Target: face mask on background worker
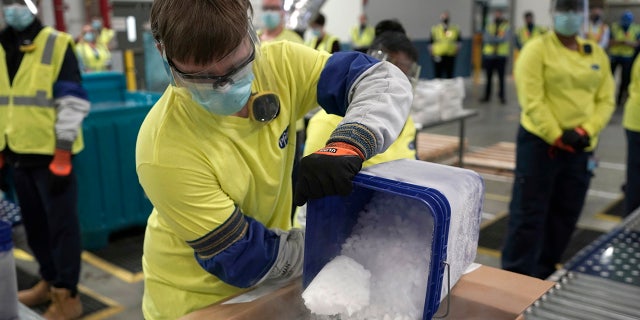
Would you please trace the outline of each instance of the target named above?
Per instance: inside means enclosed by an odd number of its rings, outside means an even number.
[[[584,14],[586,6],[586,0],[554,0],[552,3],[552,14],[554,25],[554,30],[560,35],[569,37],[577,35],[581,30],[585,22],[584,18]]]
[[[264,24],[266,29],[271,30],[272,30],[279,26],[281,21],[281,16],[279,11],[271,10],[267,10],[269,11],[264,11],[262,14],[262,21]]]
[[[5,23],[16,30],[21,31],[27,28],[35,19],[35,14],[37,14],[37,8],[34,2],[29,0],[24,1],[10,0],[3,0],[3,10]]]

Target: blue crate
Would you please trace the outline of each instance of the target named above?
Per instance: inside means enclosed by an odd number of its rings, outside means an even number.
[[[139,184],[135,167],[135,147],[139,128],[151,107],[160,97],[160,93],[136,92],[128,92],[124,95],[125,101],[92,103],[91,111],[83,123],[83,132],[85,144],[85,149],[73,158],[74,168],[77,175],[79,187],[78,198],[78,209],[83,247],[87,249],[98,249],[107,246],[110,233],[132,227],[146,225],[146,221],[153,207]]]
[[[445,196],[436,189],[416,185],[360,173],[353,179],[354,189],[351,195],[344,197],[327,197],[322,199],[308,201],[305,243],[305,255],[303,277],[303,285],[305,289],[325,265],[340,254],[342,245],[349,236],[358,219],[358,214],[376,193],[380,192],[418,201],[424,205],[425,213],[432,217],[434,227],[431,248],[428,282],[423,312],[423,319],[431,319],[440,305],[443,280],[447,255],[447,246],[451,208]]]
[[[90,102],[95,103],[106,103],[121,102],[125,101],[126,85],[125,75],[120,72],[94,72],[92,73],[86,73],[82,74],[82,84],[87,92]]]

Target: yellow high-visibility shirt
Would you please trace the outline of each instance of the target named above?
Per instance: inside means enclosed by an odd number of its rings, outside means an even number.
[[[640,132],[640,55],[635,61],[633,65],[632,72],[631,81],[628,92],[629,92],[629,97],[626,102],[624,111],[623,120],[623,127],[629,130],[633,131]]]
[[[329,114],[325,111],[321,109],[310,119],[307,128],[307,135],[303,155],[306,156],[324,147],[331,134],[342,120],[343,118],[337,115]],[[401,159],[416,159],[416,149],[415,144],[416,132],[415,125],[411,117],[409,117],[400,135],[396,140],[386,151],[371,158],[363,163],[363,167],[365,167],[380,163]]]
[[[458,48],[458,43],[460,36],[460,32],[458,26],[453,25],[448,27],[446,31],[443,24],[439,24],[432,27],[431,34],[433,42],[432,46],[433,56],[456,56]]]
[[[273,39],[267,41],[277,41],[284,40],[291,41],[291,42],[303,44],[304,42],[303,38],[297,33],[294,31],[284,28],[281,33]],[[259,37],[261,36],[264,31],[262,30],[257,31]]]
[[[352,47],[355,48],[359,48],[366,47],[370,46],[373,41],[375,37],[375,30],[372,26],[367,26],[363,29],[358,25],[353,27],[352,28],[350,33],[351,37]]]
[[[520,122],[525,129],[552,145],[565,129],[571,129],[579,126],[585,129],[591,137],[591,146],[586,150],[593,150],[597,144],[599,133],[607,124],[614,110],[614,82],[610,69],[608,56],[595,42],[578,38],[580,51],[569,50],[561,43],[553,31],[530,41],[522,50],[516,64],[514,73],[518,99],[522,110]]]

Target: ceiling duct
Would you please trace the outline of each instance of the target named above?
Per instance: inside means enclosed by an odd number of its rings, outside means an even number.
[[[288,15],[286,27],[302,33],[306,30],[311,19],[315,17],[324,3],[325,3],[325,0],[284,0],[284,8]]]

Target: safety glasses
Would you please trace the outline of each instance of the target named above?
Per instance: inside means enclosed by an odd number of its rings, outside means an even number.
[[[232,85],[244,76],[251,62],[255,61],[255,47],[251,45],[251,52],[247,58],[235,64],[232,64],[231,70],[223,75],[215,75],[209,74],[207,70],[196,73],[190,73],[184,72],[177,68],[171,59],[167,56],[167,62],[172,70],[177,83],[211,84],[212,88],[217,88],[224,87],[228,85]]]
[[[418,81],[420,76],[421,66],[417,63],[412,61],[406,60],[402,60],[391,56],[387,53],[381,50],[371,50],[367,53],[371,56],[375,58],[383,61],[387,61],[397,66],[409,79],[411,83],[415,85]]]

